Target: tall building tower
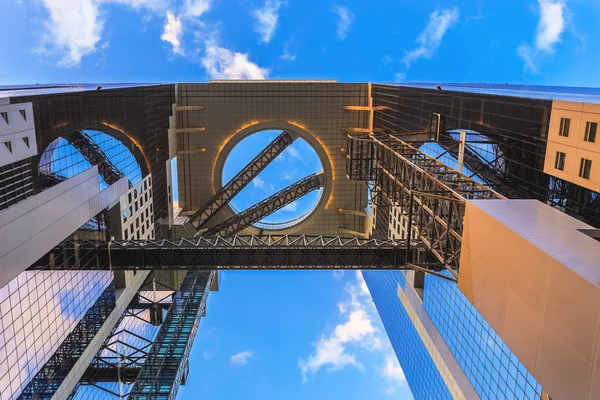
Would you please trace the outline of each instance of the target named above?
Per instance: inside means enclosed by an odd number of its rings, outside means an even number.
[[[152,85],[103,84],[0,87],[0,399],[45,399],[88,398],[173,399],[187,378],[189,354],[210,292],[218,289],[218,270],[246,268],[361,268],[375,304],[416,399],[600,399],[600,245],[597,227],[600,223],[600,150],[596,136],[600,115],[600,93],[591,89],[499,85],[343,84],[332,81],[214,81],[207,83]],[[238,210],[232,200],[290,145],[301,142],[313,151],[320,165],[263,200]],[[273,134],[265,148],[250,155],[245,166],[226,178],[226,160],[248,137],[267,130]],[[313,202],[301,216],[287,222],[268,219],[295,202],[310,197]]]
[[[598,270],[600,266],[598,235],[600,208],[597,127],[600,122],[600,91],[593,89],[506,85],[451,85],[412,84],[399,86],[373,85],[374,125],[376,144],[374,159],[381,170],[373,175],[372,234],[376,237],[406,238],[429,237],[441,253],[432,262],[460,264],[457,283],[418,271],[363,271],[364,276],[413,393],[416,399],[468,398],[495,399],[594,399],[600,397],[600,382],[598,372]],[[455,225],[449,215],[464,206],[463,226]],[[423,171],[421,175],[405,168],[408,163],[417,163]],[[454,272],[441,269],[442,274],[451,278]],[[463,242],[452,249],[458,236]],[[451,202],[438,196],[453,197]],[[396,138],[391,142],[387,132]],[[385,152],[395,153],[390,159]]]

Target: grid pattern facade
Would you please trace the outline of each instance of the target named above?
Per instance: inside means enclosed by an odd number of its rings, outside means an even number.
[[[417,87],[382,85],[372,85],[374,106],[387,106],[388,109],[374,112],[374,128],[395,135],[401,135],[430,132],[432,124],[432,116],[436,114],[441,116],[440,130],[442,139],[453,139],[451,133],[458,131],[477,132],[481,135],[487,137],[502,155],[502,164],[486,165],[486,174],[494,179],[493,189],[509,198],[523,198],[536,199],[562,209],[566,213],[594,226],[600,226],[600,209],[597,205],[598,195],[592,191],[558,178],[553,178],[543,172],[552,104],[552,100],[502,96],[487,94],[466,93],[457,91],[428,89]]]
[[[405,285],[406,281],[404,274],[400,271],[363,271],[362,273],[395,352],[401,365],[413,395],[415,399],[453,399],[435,364],[428,352],[410,318],[399,299],[397,293],[399,284]]]
[[[205,84],[178,84],[178,106],[205,106],[203,111],[176,111],[177,131],[177,154],[178,159],[179,193],[179,205],[186,211],[197,210],[205,204],[220,187],[222,170],[226,157],[236,144],[249,134],[263,130],[284,130],[298,134],[314,148],[322,162],[326,177],[325,188],[320,202],[310,218],[281,232],[288,235],[298,232],[310,235],[320,235],[337,236],[339,227],[357,231],[364,231],[364,218],[338,212],[338,208],[361,211],[366,203],[367,191],[363,184],[345,179],[345,150],[347,139],[345,128],[367,128],[368,112],[344,110],[344,106],[367,106],[367,84],[270,82],[221,82]],[[206,224],[209,228],[235,215],[230,207],[226,206]],[[206,128],[203,132],[186,131],[200,127]],[[250,227],[246,233],[250,234],[259,231]]]
[[[533,377],[499,337],[481,315],[459,290],[456,284],[434,277],[425,275],[423,306],[434,323],[470,381],[481,398],[490,400],[502,398],[509,399],[536,400],[541,399],[541,387]]]
[[[6,285],[0,288],[0,376],[0,399],[16,399],[23,389],[53,354],[64,339],[71,331],[112,280],[111,272],[103,271],[25,271]]]
[[[45,174],[53,174],[59,179],[63,178],[67,179],[91,167],[90,163],[78,149],[69,141],[61,137],[52,142],[44,151],[41,157],[39,165],[40,173]],[[127,176],[132,185],[138,183],[142,177],[142,173],[139,165],[129,149],[117,139],[113,137],[98,131],[86,131],[86,136],[90,138],[96,146],[98,146],[118,171]],[[102,175],[99,173],[100,189],[102,190],[109,186]],[[86,143],[79,143],[75,146],[86,146]]]
[[[24,160],[0,167],[0,210],[5,209],[33,195],[33,183],[30,164],[28,160]]]
[[[122,238],[135,239],[151,239],[155,237],[154,220],[154,211],[152,201],[152,180],[151,175],[148,175],[121,197],[120,202],[120,208],[122,211]]]

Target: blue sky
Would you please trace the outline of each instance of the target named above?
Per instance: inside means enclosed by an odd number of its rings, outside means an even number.
[[[299,180],[309,175],[323,170],[321,163],[315,150],[303,139],[298,138],[288,147],[270,164],[245,188],[230,203],[237,211],[242,211]],[[269,131],[258,132],[245,138],[239,143],[235,147],[228,156],[223,169],[223,184],[227,183],[234,176],[282,131]],[[295,219],[311,211],[320,199],[321,193],[318,189],[309,193],[260,221],[264,223],[284,223]]]
[[[304,0],[3,0],[0,15],[1,52],[0,84],[68,82],[166,82],[205,81],[209,79],[336,79],[343,81],[401,82],[405,81],[530,83],[556,85],[599,86],[600,0],[378,0],[340,1]],[[188,382],[180,391],[180,399],[210,398],[283,399],[363,399],[412,398],[360,276],[352,272],[287,272],[249,271],[222,273],[221,291],[212,294],[193,349]],[[276,161],[240,200],[241,209],[290,183],[285,174],[292,171],[295,180],[317,170],[306,148],[295,142],[297,158],[289,148],[284,155],[289,170],[283,171]],[[256,138],[247,143],[240,153],[250,160],[269,140]],[[240,156],[231,165],[231,175],[246,162]]]
[[[596,86],[600,84],[600,75],[595,72],[600,56],[595,44],[600,36],[600,3],[596,0],[424,0],[419,2],[403,0],[356,1],[196,0],[5,0],[0,15],[0,29],[3,39],[3,55],[11,61],[0,63],[0,75],[4,84],[29,82],[120,81],[200,81],[213,78],[333,78],[342,81],[430,81],[528,83]]]

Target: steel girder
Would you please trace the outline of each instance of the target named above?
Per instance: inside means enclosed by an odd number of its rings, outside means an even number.
[[[84,351],[94,338],[116,305],[114,285],[110,284],[87,312],[51,357],[24,389],[19,399],[50,399],[54,394]]]
[[[473,173],[477,175],[490,187],[509,198],[524,198],[525,194],[515,189],[518,185],[510,182],[508,175],[495,168],[493,164],[496,160],[490,161],[486,160],[474,151],[467,142],[465,146],[464,155],[464,163]],[[437,143],[447,152],[458,159],[460,141],[454,139],[448,134],[443,134]]]
[[[296,200],[313,191],[321,188],[324,184],[324,172],[316,174],[312,174],[298,181],[234,216],[203,233],[203,236],[232,236],[254,223],[259,221]]]
[[[195,229],[199,229],[213,216],[255,178],[280,154],[289,146],[293,143],[296,137],[284,131],[280,134],[225,185],[205,204],[195,213],[189,218],[189,222],[193,225]]]
[[[425,248],[420,240],[384,240],[314,236],[236,236],[232,237],[199,237],[171,240],[80,241],[67,240],[33,264],[32,269],[69,270],[99,270],[198,269],[202,270],[215,269],[404,269],[407,262],[413,262]]]
[[[492,190],[465,176],[408,144],[388,134],[377,134],[366,137],[349,137],[349,148],[347,169],[349,178],[364,180],[375,185],[376,190],[389,199],[390,203],[403,211],[402,218],[406,219],[410,228],[441,263],[456,277],[459,266],[464,212],[466,199],[499,199],[504,197]]]
[[[201,316],[205,314],[206,303],[215,271],[188,271],[180,288],[175,295],[165,319],[159,330],[149,351],[132,388],[128,395],[128,399],[175,399],[180,385],[185,381],[189,356],[199,324]]]
[[[108,185],[111,185],[115,183],[125,176],[111,161],[95,142],[92,139],[92,138],[83,131],[76,131],[64,136],[67,141],[78,150],[91,165],[98,167],[98,171]]]

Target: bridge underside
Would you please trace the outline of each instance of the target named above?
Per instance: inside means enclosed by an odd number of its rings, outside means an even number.
[[[383,240],[333,237],[285,236],[235,236],[233,237],[200,237],[174,240],[74,241],[65,241],[35,263],[31,269],[68,270],[125,270],[190,269],[208,270],[217,269],[406,269],[406,264],[415,263],[425,256],[426,250],[419,240]]]

